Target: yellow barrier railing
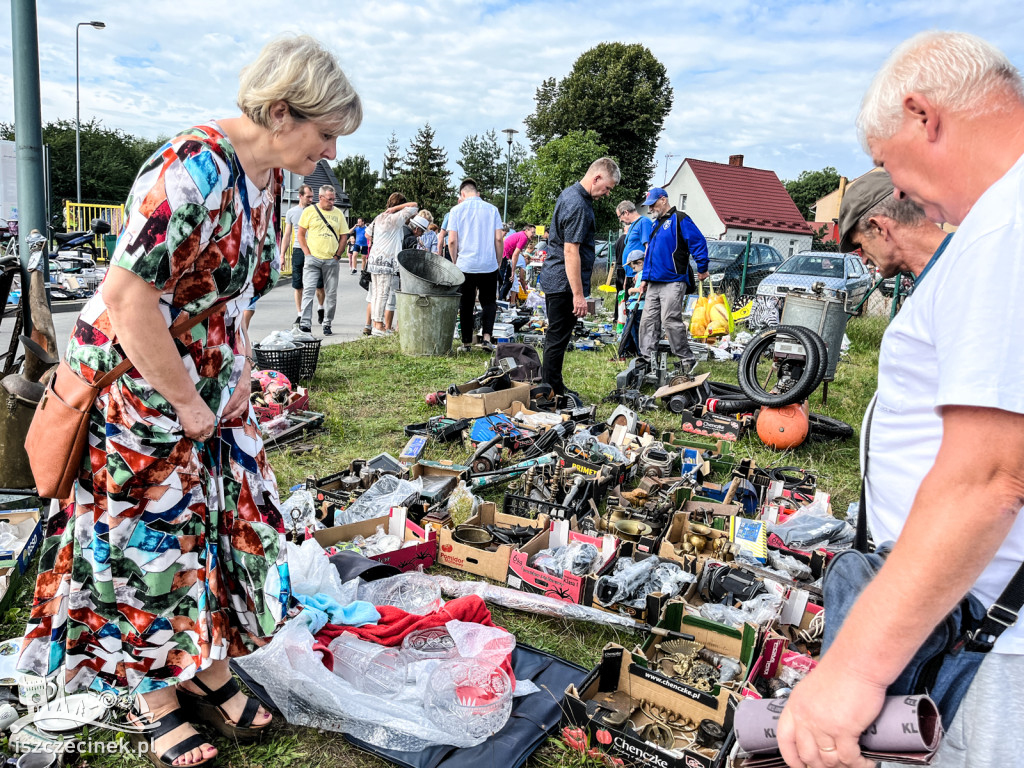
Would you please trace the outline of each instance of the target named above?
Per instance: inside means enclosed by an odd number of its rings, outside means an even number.
[[[116,238],[122,226],[124,218],[124,206],[120,205],[75,203],[71,201],[65,201],[64,217],[65,225],[68,231],[88,231],[91,227],[92,220],[98,218],[103,220],[110,224],[110,235]],[[109,259],[105,239],[98,236],[95,241],[97,251],[102,259]]]

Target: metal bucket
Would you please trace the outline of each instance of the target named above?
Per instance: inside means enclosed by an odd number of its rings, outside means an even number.
[[[791,292],[786,297],[780,322],[783,325],[793,325],[805,327],[814,331],[825,341],[828,351],[828,364],[823,381],[833,381],[840,355],[842,341],[849,317],[845,310],[845,300],[830,296],[804,295]]]
[[[0,380],[0,487],[14,489],[32,489],[35,485],[25,446],[25,439],[37,405],[44,391],[43,385],[36,382],[29,382],[20,374],[12,374]]]
[[[450,354],[461,297],[457,294],[441,295],[418,294],[399,291],[396,295],[396,309],[399,332],[400,347],[403,354],[411,356],[441,356]]]
[[[457,292],[465,279],[462,271],[450,262],[442,257],[424,250],[408,249],[399,253],[397,259],[400,270],[402,289],[407,292],[422,295],[450,295]]]

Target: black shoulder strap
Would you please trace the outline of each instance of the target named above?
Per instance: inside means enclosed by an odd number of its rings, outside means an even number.
[[[319,216],[334,236],[340,244],[340,237],[323,214],[318,205],[314,205],[314,209]]]
[[[867,518],[866,487],[868,475],[870,444],[870,432],[877,395],[876,391],[869,404],[864,424],[863,445],[862,473],[861,477],[857,523],[854,542],[854,548],[858,551],[866,554],[870,551],[868,545]]]

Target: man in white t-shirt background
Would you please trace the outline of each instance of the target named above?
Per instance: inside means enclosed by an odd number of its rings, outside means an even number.
[[[931,220],[959,225],[943,254],[926,268],[915,289],[885,332],[880,352],[878,393],[870,433],[866,512],[874,542],[896,541],[890,556],[857,601],[818,667],[796,686],[779,721],[780,746],[787,763],[795,768],[875,765],[859,755],[858,738],[880,712],[887,686],[895,680],[936,625],[970,592],[987,607],[995,601],[1024,558],[1024,364],[1024,84],[1018,71],[1000,51],[977,37],[958,33],[926,32],[906,42],[889,57],[867,91],[857,124],[873,162],[890,172],[896,198],[910,197]],[[932,766],[1019,766],[1024,747],[1024,628],[1017,622],[1005,629],[981,663]]]
[[[475,180],[468,178],[460,183],[459,193],[461,201],[450,211],[446,229],[451,260],[464,273],[465,281],[461,287],[460,322],[462,344],[458,351],[468,352],[473,340],[475,304],[478,296],[482,310],[481,348],[493,352],[491,337],[495,320],[500,260],[503,253],[504,230],[500,215],[496,207],[480,198]]]

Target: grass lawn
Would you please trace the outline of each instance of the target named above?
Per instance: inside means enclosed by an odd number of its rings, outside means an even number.
[[[323,348],[317,375],[311,386],[311,409],[327,413],[326,430],[313,438],[314,450],[299,454],[279,450],[270,454],[283,494],[310,475],[324,475],[345,468],[353,458],[369,458],[385,450],[396,457],[406,442],[402,427],[442,412],[425,404],[424,394],[472,379],[483,371],[488,358],[482,351],[447,359],[402,357],[397,338],[369,338]],[[275,723],[263,743],[243,747],[215,740],[222,753],[217,765],[323,768],[342,766],[365,767],[388,764],[346,744],[340,735]],[[860,419],[875,388],[879,346],[887,318],[869,317],[852,319],[847,332],[851,342],[850,357],[839,365],[826,405],[822,405],[820,389],[812,398],[810,409],[851,423],[859,436]],[[833,510],[842,514],[858,494],[858,439],[840,443],[810,443],[782,454],[768,449],[752,434],[738,444],[736,454],[755,458],[759,466],[799,466],[817,473],[820,487],[833,494]],[[496,622],[514,633],[522,641],[587,667],[594,665],[604,644],[613,641],[631,647],[640,637],[589,624],[579,624],[492,608]],[[565,366],[566,381],[589,402],[598,402],[614,388],[614,377],[624,364],[610,359],[615,352],[609,348],[593,352],[569,352]],[[34,575],[29,573],[11,607],[0,619],[0,639],[20,635],[24,629]],[[530,766],[567,766],[564,753],[548,743],[531,758]],[[124,756],[88,756],[83,764],[101,766],[142,766],[150,763]],[[463,460],[469,456],[468,448],[429,446],[423,458]],[[661,430],[677,428],[679,418],[662,409],[641,415]],[[735,382],[736,364],[711,363],[712,379]],[[615,405],[600,404],[598,417],[607,417]],[[489,496],[500,501],[500,489]]]

